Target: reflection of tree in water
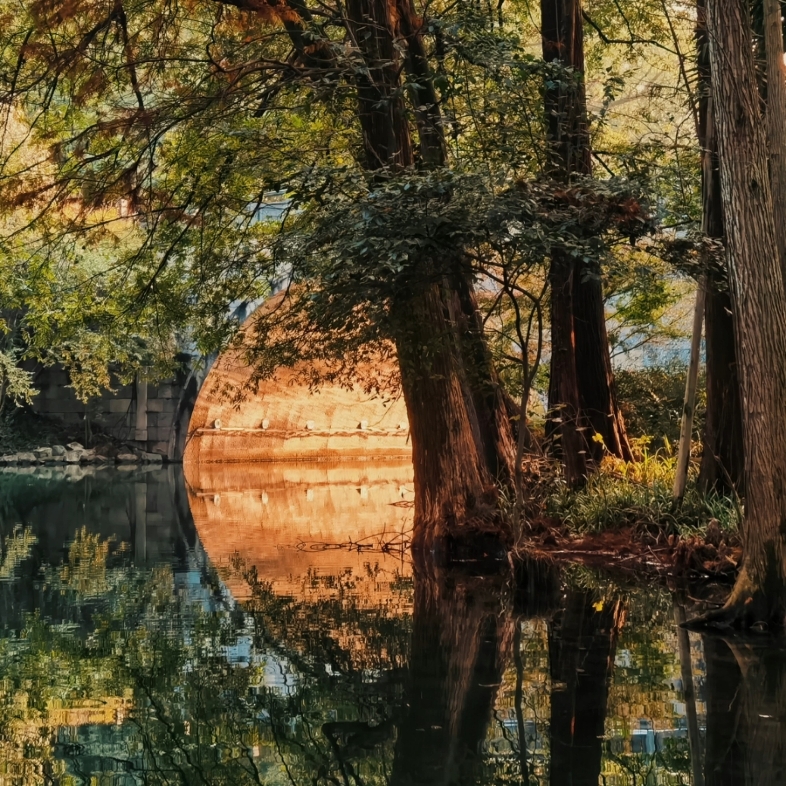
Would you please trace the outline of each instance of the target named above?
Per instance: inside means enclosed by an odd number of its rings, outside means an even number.
[[[509,579],[502,571],[474,576],[465,570],[447,570],[431,565],[416,565],[412,639],[406,695],[408,705],[400,723],[391,778],[392,785],[473,783],[480,774],[484,761],[482,746],[510,647],[513,630],[510,605],[511,591]]]
[[[37,578],[36,593],[62,598],[56,608],[90,607],[77,626],[72,611],[58,620],[28,618],[21,637],[0,641],[0,664],[5,678],[0,708],[0,756],[31,773],[30,784],[75,775],[87,782],[98,775],[118,783],[229,785],[296,783],[323,786],[372,786],[379,784],[597,784],[599,767],[616,766],[608,783],[686,783],[684,763],[630,752],[613,757],[603,740],[605,711],[621,716],[620,703],[637,704],[649,686],[666,684],[674,675],[674,649],[659,632],[668,624],[637,598],[634,625],[622,629],[618,589],[571,589],[560,599],[556,574],[522,565],[512,579],[505,568],[416,566],[414,578],[382,573],[371,558],[363,574],[306,575],[298,598],[278,595],[250,569],[235,565],[250,586],[248,601],[237,606],[207,562],[186,581],[175,567],[148,569],[131,553],[94,532],[70,539],[71,548],[40,553],[48,558]],[[632,667],[616,668],[611,694],[607,687],[617,641],[634,654]]]
[[[781,646],[774,647],[750,638],[724,638],[707,634],[703,638],[707,670],[707,724],[705,766],[705,786],[774,786],[786,783],[786,654]]]
[[[624,611],[620,601],[600,601],[591,593],[575,590],[566,593],[561,611],[554,616],[549,633],[549,646],[552,678],[550,735],[551,739],[551,759],[550,782],[552,786],[596,786],[601,771],[602,741],[604,737],[608,691],[619,632],[624,620]]]

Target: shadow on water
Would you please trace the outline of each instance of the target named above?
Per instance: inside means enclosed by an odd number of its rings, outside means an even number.
[[[401,532],[407,525],[409,479],[390,466],[224,468],[195,489],[175,467],[145,471],[0,473],[0,784],[144,784],[373,786],[524,784],[528,786],[776,785],[784,783],[785,651],[782,641],[697,636],[676,628],[685,608],[662,587],[615,583],[589,570],[520,562],[512,573],[507,562],[438,566],[356,544],[379,532]]]

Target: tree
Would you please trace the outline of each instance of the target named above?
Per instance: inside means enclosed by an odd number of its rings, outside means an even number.
[[[162,325],[175,326],[189,309],[197,341],[225,342],[228,327],[220,312],[234,297],[259,298],[276,269],[253,215],[266,189],[284,181],[300,209],[319,203],[355,161],[356,194],[372,201],[380,190],[444,167],[446,152],[438,100],[421,36],[424,23],[408,0],[363,0],[331,8],[227,0],[216,8],[210,4],[158,9],[134,2],[80,14],[73,9],[43,7],[16,29],[16,49],[35,53],[5,62],[6,101],[28,104],[31,127],[56,150],[57,175],[7,199],[51,206],[53,199],[77,201],[78,207],[62,218],[67,231],[85,232],[117,218],[105,212],[122,198],[141,233],[125,273],[136,281],[126,315],[150,308],[161,311]],[[416,494],[415,548],[425,548],[480,530],[510,537],[495,510],[498,486],[512,483],[515,450],[507,406],[486,344],[474,291],[475,271],[459,240],[437,247],[430,237],[404,239],[427,247],[423,253],[402,255],[400,276],[372,306],[383,312],[384,325],[372,324],[358,311],[339,327],[335,302],[331,324],[346,340],[332,358],[344,366],[351,348],[394,345],[411,428]],[[328,145],[317,144],[310,168],[302,169],[302,145],[286,149],[285,137],[303,141],[302,127],[330,127]],[[45,104],[42,114],[32,108],[42,86],[59,100]],[[313,289],[316,279],[292,270],[296,285]],[[431,179],[443,202],[451,201],[451,188]],[[314,172],[324,176],[322,193],[313,194]],[[295,289],[284,298],[289,305],[303,302]],[[261,324],[256,334],[262,344],[270,337]],[[201,278],[202,292],[188,290]],[[323,286],[326,301],[336,295]]]
[[[577,484],[586,473],[586,459],[600,461],[604,447],[612,454],[628,460],[632,458],[622,417],[616,402],[599,272],[586,263],[578,261],[563,248],[556,246],[552,253],[549,279],[551,290],[551,372],[549,392],[549,409],[553,414],[550,427],[560,435],[560,448],[568,482]],[[589,130],[584,83],[583,21],[580,0],[543,0],[541,6],[543,60],[560,66],[560,72],[547,77],[545,92],[546,127],[550,148],[550,171],[557,179],[569,182],[577,176],[590,177],[592,172]],[[593,440],[591,431],[603,438],[602,444]]]
[[[705,422],[702,438],[703,452],[699,477],[700,487],[743,494],[743,453],[739,385],[734,339],[734,320],[728,282],[719,272],[711,268],[707,273],[705,311],[706,382],[707,399]],[[699,143],[702,165],[702,230],[708,238],[722,240],[725,235],[714,112],[708,36],[706,26],[706,4],[701,0],[697,4],[697,25],[696,29],[698,84]]]
[[[746,499],[743,564],[731,594],[722,610],[706,615],[703,621],[751,625],[757,623],[782,625],[786,608],[786,456],[786,419],[782,410],[786,394],[786,298],[779,260],[772,252],[777,243],[767,161],[767,144],[761,117],[752,48],[750,12],[746,3],[710,1],[707,14],[723,204],[725,219],[732,304],[736,319],[736,345],[740,376],[745,456]]]

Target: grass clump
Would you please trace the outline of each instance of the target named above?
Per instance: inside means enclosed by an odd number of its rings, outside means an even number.
[[[560,520],[572,531],[578,534],[591,534],[628,528],[654,533],[675,534],[681,537],[703,536],[710,521],[716,520],[722,532],[731,534],[737,531],[740,510],[738,500],[715,493],[702,494],[696,484],[696,467],[692,467],[685,495],[680,505],[675,502],[672,493],[676,464],[676,458],[667,440],[664,447],[654,452],[648,451],[648,440],[642,439],[637,444],[640,461],[627,462],[611,457],[605,457],[598,472],[591,476],[581,489],[570,489],[561,481],[556,482],[546,501],[545,514]]]

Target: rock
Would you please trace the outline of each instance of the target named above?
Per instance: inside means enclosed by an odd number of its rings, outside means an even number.
[[[39,460],[44,460],[52,457],[53,453],[52,448],[48,447],[39,447],[33,451],[35,457]]]
[[[53,445],[51,449],[52,451],[52,456],[57,457],[65,457],[67,450],[64,446],[60,445]]]
[[[67,451],[65,458],[66,464],[79,464],[82,451]]]
[[[73,442],[66,446],[67,450],[74,452],[80,452],[85,450],[83,445],[77,442]]]
[[[116,457],[117,463],[124,464],[136,463],[139,460],[137,456],[132,453],[119,453]]]
[[[141,460],[145,463],[163,463],[163,457],[161,454],[145,452],[140,452],[140,456]]]
[[[96,454],[94,450],[83,450],[80,455],[80,459],[81,463],[90,463],[94,461],[96,457]]]
[[[23,465],[30,464],[37,464],[37,459],[34,453],[30,452],[22,452],[17,454],[18,463]]]
[[[7,454],[0,457],[0,464],[7,465],[15,465],[19,462],[16,454]]]

